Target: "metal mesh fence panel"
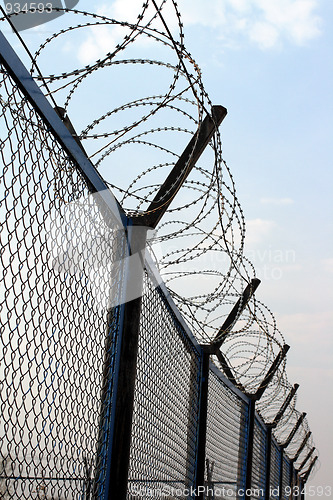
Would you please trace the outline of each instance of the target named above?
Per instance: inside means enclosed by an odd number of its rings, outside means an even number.
[[[112,376],[119,320],[119,307],[109,310],[109,299],[120,293],[120,275],[111,266],[116,250],[114,245],[123,245],[123,237],[114,238],[84,180],[66,154],[3,66],[0,67],[1,114],[0,153],[2,165],[0,192],[1,226],[1,289],[0,296],[1,330],[0,368],[1,392],[0,458],[3,464],[0,480],[1,492],[5,498],[19,499],[44,498],[60,499],[83,498],[103,488],[108,428],[110,420],[109,403],[112,393]]]
[[[282,486],[281,497],[279,497],[283,500],[289,500],[290,496],[291,473],[291,465],[290,460],[286,457],[284,455],[282,462],[282,468],[283,466],[282,475]]]
[[[265,484],[266,462],[266,456],[267,452],[266,445],[266,437],[267,431],[264,425],[256,417],[254,427],[253,453],[252,476],[252,489],[253,491],[252,498],[263,499],[265,494]]]
[[[175,317],[162,291],[155,284],[148,274],[145,274],[144,290],[141,319],[133,420],[129,478],[128,498],[144,497],[183,498],[183,492],[188,486],[193,485],[196,455],[200,361],[199,353],[188,338],[184,330]]]
[[[280,478],[281,464],[281,457],[280,450],[272,438],[271,449],[270,472],[270,500],[277,500],[279,497]]]
[[[247,431],[248,403],[236,395],[211,368],[209,377],[207,427],[206,458],[206,470],[207,486],[214,490],[214,498],[238,498],[238,491],[245,488],[246,469],[245,464],[247,445],[246,441]]]

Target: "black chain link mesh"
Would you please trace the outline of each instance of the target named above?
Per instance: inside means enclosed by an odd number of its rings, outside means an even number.
[[[207,486],[213,489],[216,498],[237,498],[237,490],[245,488],[245,465],[247,444],[246,441],[246,429],[248,414],[248,404],[236,395],[233,391],[228,388],[220,377],[218,377],[214,371],[210,370],[209,378],[208,399],[207,432],[206,455],[206,472]]]
[[[252,484],[251,488],[253,489],[253,498],[262,499],[264,498],[265,486],[266,462],[266,458],[267,450],[266,443],[267,431],[263,424],[255,417],[254,431],[253,448],[252,477]]]
[[[163,492],[165,498],[180,498],[177,490],[181,491],[193,484],[196,458],[199,385],[200,355],[175,317],[162,292],[146,273],[145,278],[140,334],[135,395],[128,498],[137,498],[138,494],[145,498],[150,496],[150,492],[158,496],[159,492]]]
[[[291,465],[290,461],[287,457],[283,457],[282,464],[283,467],[282,472],[282,484],[281,499],[284,500],[289,500],[290,496],[291,473]]]
[[[270,499],[275,500],[278,498],[280,483],[281,460],[281,456],[280,451],[276,443],[272,439],[271,448],[270,473]]]

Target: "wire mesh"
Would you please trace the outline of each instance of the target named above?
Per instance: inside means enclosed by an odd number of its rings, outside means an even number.
[[[269,496],[271,500],[275,500],[279,498],[280,479],[281,467],[281,454],[277,444],[276,444],[272,438],[271,447],[270,473],[270,496]]]
[[[291,474],[291,465],[290,460],[286,457],[284,457],[282,461],[282,482],[281,489],[282,489],[280,498],[283,500],[289,500],[290,496]]]
[[[200,360],[199,352],[188,338],[184,330],[175,317],[163,293],[146,273],[145,278],[142,313],[140,321],[140,333],[135,393],[129,478],[128,498],[147,497],[152,495],[169,498],[182,498],[182,492],[194,483],[195,466],[197,453],[197,432],[199,408],[198,400],[199,394]]]
[[[122,237],[114,238],[84,180],[5,69],[1,65],[1,160],[3,165],[0,188],[1,224],[1,267],[2,285],[0,295],[1,319],[1,360],[0,364],[1,394],[0,458],[5,463],[0,480],[5,498],[78,498],[104,486],[106,443],[99,442],[99,431],[103,427],[106,441],[110,415],[102,413],[101,405],[112,396],[112,376],[119,320],[119,307],[108,311],[108,299],[120,293],[121,276],[111,265],[117,252],[115,244],[122,246]]]
[[[215,491],[215,498],[238,498],[238,491],[245,488],[246,468],[247,433],[248,403],[235,394],[211,368],[209,375],[207,427],[206,460],[206,480],[208,486]]]
[[[256,417],[254,425],[253,450],[252,471],[252,482],[251,486],[252,492],[252,498],[263,499],[265,494],[266,461],[267,451],[267,430],[263,423]]]

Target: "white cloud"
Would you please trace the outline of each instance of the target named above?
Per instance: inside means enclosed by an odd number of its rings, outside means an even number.
[[[112,50],[115,46],[119,37],[119,33],[116,32],[117,28],[110,28],[107,26],[95,26],[90,28],[90,33],[84,42],[80,46],[77,53],[79,61],[83,64],[88,64],[94,61],[103,56]]]
[[[327,259],[323,259],[321,262],[325,272],[333,273],[333,258],[329,258]]]
[[[290,198],[261,198],[260,203],[268,205],[268,204],[278,206],[290,205],[294,203],[294,200]]]
[[[131,34],[132,31],[130,27],[122,26],[119,24],[89,26],[89,34],[83,43],[78,47],[77,56],[79,60],[82,64],[89,64],[100,58],[104,57],[108,52],[112,52],[115,47],[123,41],[125,36]],[[142,0],[116,0],[111,3],[101,5],[97,10],[97,14],[120,22],[124,22],[135,25],[138,21],[138,16],[144,13],[143,18],[140,22],[142,26],[147,25],[151,19],[155,17],[152,27],[164,33],[165,29],[160,18],[156,13],[156,10],[150,1],[149,6],[143,13]],[[163,17],[173,35],[177,38],[178,19],[173,8],[171,3],[168,1],[163,9]],[[152,39],[144,36],[138,36],[135,43],[141,46],[152,45]]]
[[[272,24],[265,22],[255,22],[249,30],[249,36],[250,40],[257,43],[260,48],[267,49],[274,47],[277,43],[279,38],[279,32],[277,28]]]
[[[275,27],[299,45],[317,36],[320,32],[320,18],[314,12],[317,6],[317,0],[254,0],[261,12],[263,16],[268,23]]]
[[[314,38],[320,34],[321,18],[315,13],[319,0],[224,0],[210,0],[206,2],[199,0],[179,0],[179,8],[186,32],[186,27],[195,25],[217,30],[217,36],[223,43],[233,47],[238,46],[243,41],[248,40],[263,49],[270,49],[280,45],[285,40],[301,45]],[[81,63],[86,64],[101,57],[113,49],[115,45],[121,41],[126,34],[125,29],[118,26],[99,26],[92,27],[86,41],[78,48],[78,57]],[[108,4],[102,4],[97,13],[117,20],[136,24],[139,15],[142,14],[142,0],[116,0]],[[164,19],[175,37],[178,31],[178,19],[171,2],[166,2],[162,12]],[[147,24],[156,13],[153,3],[149,3],[149,7],[145,12],[141,25]],[[157,15],[152,25],[157,30],[165,31],[160,19]],[[144,43],[145,37],[139,36],[138,43]]]
[[[274,221],[257,218],[258,219],[246,220],[246,230],[245,239],[246,245],[253,245],[260,242],[264,241],[274,228],[276,223]]]
[[[220,29],[222,38],[230,43],[230,39],[240,36],[251,41],[265,50],[276,46],[286,39],[300,45],[320,35],[321,19],[316,13],[318,0],[226,0],[222,2],[218,0],[211,0],[205,4],[200,0],[181,0],[179,4],[185,25],[195,24]]]

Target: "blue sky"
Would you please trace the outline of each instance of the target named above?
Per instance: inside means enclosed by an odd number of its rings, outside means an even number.
[[[298,394],[298,409],[306,412],[320,456],[321,468],[309,484],[316,485],[332,485],[332,434],[329,430],[333,408],[332,399],[333,364],[332,325],[332,304],[333,240],[332,236],[333,138],[332,116],[333,108],[332,88],[333,4],[327,1],[258,1],[231,2],[205,1],[206,16],[196,15],[194,6],[203,6],[203,2],[194,2],[187,26],[185,11],[183,15],[187,45],[202,69],[205,85],[213,101],[227,107],[228,115],[221,127],[224,157],[232,171],[247,223],[248,252],[262,281],[257,293],[258,298],[266,303],[275,314],[280,329],[291,346],[288,356],[287,370],[290,381],[300,383]],[[237,30],[236,23],[243,16],[245,29]],[[225,18],[214,15],[222,4]],[[239,16],[231,5],[240,7]],[[281,19],[273,14],[282,11]]]
[[[333,411],[332,390],[333,379],[332,310],[333,297],[332,290],[333,261],[332,240],[332,197],[333,77],[332,64],[333,28],[333,2],[325,0],[178,0],[184,24],[185,44],[203,72],[203,81],[213,103],[226,106],[228,114],[221,127],[224,158],[232,171],[247,224],[246,250],[262,280],[257,296],[275,313],[279,327],[291,348],[288,354],[288,373],[290,382],[302,385],[298,392],[298,409],[306,412],[323,465],[310,484],[324,486],[332,484],[331,473],[333,469],[331,419]],[[117,33],[110,34],[106,29],[90,30],[85,38],[77,43],[66,42],[50,62],[44,61],[42,67],[52,72],[56,65],[80,66],[105,53],[117,37]],[[80,0],[78,7],[83,10],[94,11],[101,10],[118,19],[131,20],[141,7],[142,0],[116,0],[107,4]],[[64,17],[33,30],[22,32],[25,41],[32,48],[52,32],[66,24]],[[94,94],[95,105],[102,108],[110,90]],[[174,19],[166,13],[170,27],[174,28]],[[80,111],[80,104],[73,104],[73,114]],[[8,30],[4,30],[7,37],[14,43],[14,38]]]

